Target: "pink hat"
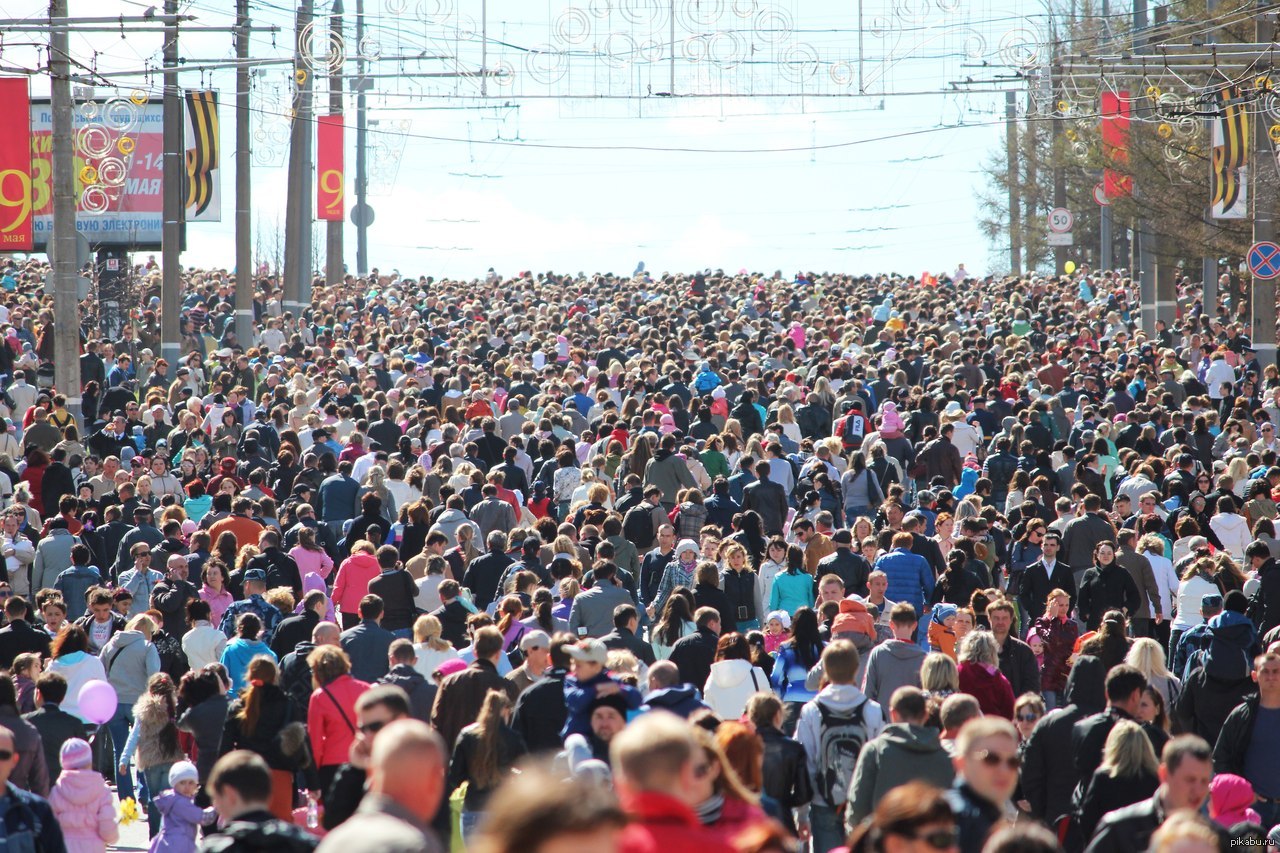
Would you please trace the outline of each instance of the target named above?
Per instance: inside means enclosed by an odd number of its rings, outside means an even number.
[[[60,765],[65,769],[85,769],[90,767],[92,762],[92,749],[89,743],[79,738],[70,738],[61,745],[59,752]]]
[[[443,678],[454,673],[459,672],[467,668],[467,663],[459,658],[455,658],[446,661],[437,666],[435,673],[438,677]]]

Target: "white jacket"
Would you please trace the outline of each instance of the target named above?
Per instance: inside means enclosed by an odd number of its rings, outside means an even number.
[[[712,664],[710,675],[704,687],[704,701],[721,719],[730,720],[737,719],[742,715],[751,696],[758,692],[767,692],[771,690],[769,679],[763,670],[744,660],[722,660]]]
[[[183,636],[182,641],[183,650],[192,669],[195,670],[207,664],[219,662],[228,640],[223,632],[208,622],[200,622]]]
[[[1244,551],[1253,539],[1244,516],[1235,513],[1225,514],[1221,513],[1210,518],[1210,527],[1217,536],[1224,550],[1241,566],[1245,563]]]

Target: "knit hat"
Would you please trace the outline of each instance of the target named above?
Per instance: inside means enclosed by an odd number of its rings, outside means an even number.
[[[684,539],[679,541],[675,549],[676,560],[679,560],[682,553],[686,551],[693,551],[695,561],[700,557],[700,549],[697,543],[691,539]]]
[[[784,610],[776,610],[768,613],[765,620],[765,624],[776,619],[780,622],[785,630],[789,630],[791,623],[790,614]]]
[[[944,624],[946,619],[955,616],[959,609],[953,604],[943,602],[934,605],[932,612],[933,621],[939,624]]]
[[[179,761],[171,766],[168,776],[170,787],[174,787],[180,782],[188,780],[199,782],[199,774],[195,765],[189,761]]]
[[[88,742],[79,738],[70,738],[61,745],[59,752],[59,760],[63,769],[88,769],[92,763],[92,748]]]

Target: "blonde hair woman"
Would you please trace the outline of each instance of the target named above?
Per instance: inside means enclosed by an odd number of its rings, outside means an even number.
[[[459,657],[457,650],[447,641],[442,639],[442,624],[437,617],[430,615],[422,615],[413,624],[414,646],[417,657],[415,669],[430,681],[434,672],[442,663]]]
[[[1125,663],[1138,669],[1146,678],[1149,685],[1160,693],[1164,700],[1167,708],[1172,707],[1181,691],[1181,681],[1168,670],[1166,657],[1163,647],[1156,640],[1149,638],[1139,638],[1134,640],[1125,658]]]
[[[1157,771],[1158,764],[1150,739],[1139,724],[1130,720],[1122,720],[1115,725],[1106,739],[1102,763],[1089,781],[1080,811],[1080,828],[1085,838],[1091,838],[1103,814],[1150,798],[1159,786]]]

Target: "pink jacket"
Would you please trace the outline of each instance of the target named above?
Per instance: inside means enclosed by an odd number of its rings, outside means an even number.
[[[307,725],[316,765],[321,767],[345,763],[349,757],[349,750],[355,736],[355,704],[359,696],[371,686],[345,673],[325,687],[316,689],[311,696],[308,709]]]
[[[108,844],[116,844],[119,834],[112,794],[101,774],[95,771],[66,769],[62,772],[49,795],[49,803],[62,829],[68,853],[105,853]]]
[[[323,580],[328,581],[334,565],[332,558],[322,549],[318,551],[312,551],[301,546],[297,545],[288,552],[297,564],[300,576],[304,577],[309,573],[318,574]]]
[[[368,592],[369,582],[380,574],[381,570],[374,555],[363,553],[356,553],[345,560],[338,569],[333,588],[332,600],[336,607],[344,613],[357,615],[359,602]]]
[[[303,599],[312,591],[319,591],[326,592],[327,608],[324,620],[337,623],[332,599],[328,598],[326,585],[324,579],[316,573],[308,573],[303,576]],[[294,610],[294,614],[301,614],[305,608],[305,600],[300,600]]]
[[[221,592],[217,592],[207,585],[202,584],[199,594],[200,599],[208,603],[211,609],[211,624],[215,626],[220,625],[223,615],[234,601],[233,595],[224,588]]]

